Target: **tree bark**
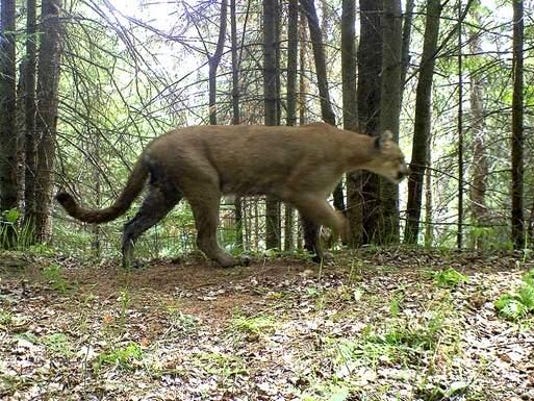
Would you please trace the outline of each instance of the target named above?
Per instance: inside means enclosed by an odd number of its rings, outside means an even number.
[[[25,132],[24,139],[24,158],[25,162],[24,187],[24,218],[25,226],[30,228],[30,232],[35,234],[36,209],[35,188],[35,182],[37,166],[36,149],[37,144],[36,131],[36,76],[37,58],[36,5],[36,0],[26,0],[27,13],[26,32],[27,36],[26,41],[26,48],[24,86],[24,109],[25,121],[24,128]]]
[[[263,0],[263,35],[264,57],[264,93],[265,125],[279,125],[278,104],[279,100],[278,79],[279,70],[278,65],[278,26],[279,13],[277,0]],[[280,240],[280,201],[271,197],[267,197],[266,204],[266,245],[267,249],[280,249],[281,245]]]
[[[323,43],[322,34],[314,2],[314,0],[299,0],[302,6],[308,22],[308,24],[314,57],[318,88],[320,99],[321,114],[322,118],[325,122],[335,126],[336,125],[335,116],[332,107],[328,85],[327,70],[325,53]]]
[[[486,156],[485,129],[483,110],[483,84],[478,69],[473,69],[470,73],[470,99],[472,139],[472,155],[471,184],[469,193],[472,224],[476,227],[487,223],[486,219],[487,213],[486,196],[488,169],[488,161]],[[473,27],[470,32],[469,44],[471,54],[477,54],[483,51],[479,37],[480,31],[476,30]],[[484,248],[484,237],[476,232],[471,235],[472,247],[479,249]],[[478,23],[480,16],[476,10],[473,16]]]
[[[0,139],[0,227],[2,233],[0,247],[11,247],[15,245],[16,236],[14,221],[5,222],[5,212],[17,208],[19,189],[17,160],[18,150],[18,133],[16,127],[16,91],[15,36],[15,0],[4,0],[1,5],[0,28]]]
[[[406,0],[406,6],[403,20],[402,35],[402,47],[401,58],[402,62],[401,71],[401,76],[400,80],[401,84],[401,105],[405,86],[407,73],[410,62],[410,49],[411,33],[413,16],[413,12],[415,0]]]
[[[232,77],[232,124],[237,126],[240,122],[240,116],[239,99],[240,95],[239,82],[239,61],[237,37],[236,0],[230,0],[231,42]],[[240,249],[244,250],[243,227],[243,205],[241,197],[236,197],[234,201],[234,212],[235,216],[236,244]]]
[[[523,198],[523,187],[524,165],[523,155],[524,149],[523,117],[524,97],[523,59],[524,31],[524,13],[522,0],[513,0],[513,86],[512,109],[512,149],[511,153],[512,169],[512,199],[511,222],[512,226],[511,235],[511,239],[515,249],[523,249],[525,245]]]
[[[441,11],[442,7],[439,0],[429,0],[427,7],[426,23],[422,58],[416,92],[416,101],[412,157],[410,165],[411,172],[409,177],[408,186],[407,219],[404,238],[406,244],[416,244],[418,239],[422,199],[423,180],[428,162],[431,122],[431,96],[433,76],[436,56]]]
[[[358,115],[356,90],[357,64],[355,23],[356,17],[356,5],[354,0],[342,0],[341,43],[342,92],[343,116],[343,125],[345,130],[358,131]]]
[[[217,125],[217,107],[216,103],[217,89],[217,85],[216,76],[223,52],[226,35],[227,19],[228,4],[227,0],[222,0],[221,3],[220,24],[217,45],[214,54],[208,57],[209,75],[208,74],[209,86],[209,116],[211,125]]]
[[[343,106],[343,123],[344,129],[357,132],[358,128],[357,78],[357,58],[355,25],[356,17],[356,2],[353,0],[343,0],[342,4],[341,37],[342,98]],[[347,202],[346,216],[351,224],[351,243],[359,243],[361,232],[360,228],[362,224],[362,207],[351,207],[356,203],[360,203],[359,192],[351,173],[349,173],[346,180]]]
[[[394,138],[398,143],[399,135],[399,126],[401,106],[402,88],[401,74],[402,70],[402,13],[400,0],[383,0],[384,9],[382,20],[383,38],[380,107],[380,133],[389,130],[394,134]],[[398,185],[391,183],[380,177],[379,185],[381,203],[380,216],[378,222],[378,233],[376,241],[382,244],[399,243],[399,194]]]
[[[297,80],[298,58],[298,41],[299,13],[298,0],[289,0],[288,9],[288,30],[287,34],[288,40],[287,67],[287,126],[295,126],[297,121]],[[289,251],[295,249],[295,238],[294,231],[295,213],[294,208],[289,205],[285,205],[285,219],[284,242],[284,250]]]
[[[358,59],[358,75],[357,88],[358,110],[358,124],[360,132],[370,135],[377,135],[379,127],[379,113],[381,90],[382,53],[381,1],[367,0],[360,0],[360,38],[357,55]],[[361,221],[350,220],[351,234],[354,245],[358,245],[373,242],[377,233],[379,213],[379,195],[378,176],[365,172],[359,172],[351,176],[355,183],[356,192],[348,194],[349,209],[356,217],[361,216]]]
[[[36,130],[40,137],[37,152],[38,159],[36,181],[36,236],[38,241],[45,242],[49,240],[51,235],[51,207],[55,151],[56,128],[57,124],[59,68],[60,62],[60,28],[59,15],[61,7],[61,0],[42,0],[41,28],[41,41],[39,51],[37,92],[37,111]]]
[[[327,68],[325,51],[323,43],[323,37],[315,5],[314,0],[300,0],[301,5],[306,16],[314,56],[314,60],[320,101],[321,114],[323,121],[336,127],[335,114],[333,110],[328,84]],[[305,247],[308,251],[315,252],[315,247],[312,243],[316,241],[320,227],[307,220],[303,225],[305,243]],[[334,190],[333,195],[333,204],[336,209],[345,212],[346,208],[344,198],[342,183],[340,181]]]

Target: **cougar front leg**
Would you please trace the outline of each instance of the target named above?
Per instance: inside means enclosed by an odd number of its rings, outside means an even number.
[[[301,215],[301,221],[302,229],[303,233],[304,245],[305,250],[311,254],[313,262],[319,263],[323,260],[324,256],[323,250],[320,241],[320,225]]]
[[[289,200],[301,211],[304,235],[306,249],[317,254],[313,261],[320,261],[323,256],[319,238],[320,226],[324,226],[328,227],[332,230],[334,237],[341,236],[342,240],[346,241],[349,233],[348,222],[341,212],[337,212],[329,205],[327,201],[317,196],[299,196]]]
[[[217,241],[217,229],[219,217],[219,210],[220,196],[215,197],[208,195],[209,191],[205,191],[202,199],[188,199],[194,215],[197,231],[197,245],[202,252],[209,258],[215,261],[223,267],[230,267],[239,264],[239,261],[223,250],[219,245]]]

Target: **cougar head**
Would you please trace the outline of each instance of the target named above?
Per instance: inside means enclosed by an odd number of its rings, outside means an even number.
[[[393,135],[390,130],[386,130],[378,137],[374,141],[374,156],[368,166],[368,170],[382,176],[395,184],[398,184],[405,177],[409,175],[410,171],[405,161],[404,155],[398,145],[393,139]]]

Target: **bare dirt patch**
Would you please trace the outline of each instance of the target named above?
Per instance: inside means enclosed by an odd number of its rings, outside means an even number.
[[[493,304],[500,294],[520,285],[522,275],[534,265],[521,255],[388,249],[338,255],[334,264],[321,267],[303,261],[281,259],[258,261],[247,267],[221,269],[199,261],[180,263],[151,261],[141,270],[124,271],[111,264],[90,266],[70,260],[55,261],[10,254],[0,255],[0,398],[10,400],[316,400],[464,400],[513,401],[534,399],[534,338],[532,316],[513,322],[499,318]],[[456,283],[438,282],[435,273],[453,268],[467,278]]]

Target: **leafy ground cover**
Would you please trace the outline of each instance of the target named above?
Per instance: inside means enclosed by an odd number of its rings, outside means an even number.
[[[219,269],[199,260],[175,264],[163,261],[150,263],[144,270],[124,271],[110,264],[81,266],[77,261],[31,258],[13,254],[0,254],[0,399],[11,400],[373,400],[461,400],[514,401],[534,399],[534,319],[527,306],[523,314],[503,315],[495,305],[499,299],[523,299],[513,294],[525,292],[525,276],[534,263],[515,254],[488,254],[388,249],[338,255],[332,265],[320,267],[300,260],[270,259],[233,269]]]

